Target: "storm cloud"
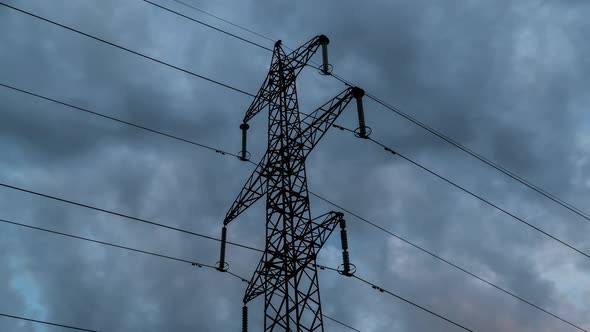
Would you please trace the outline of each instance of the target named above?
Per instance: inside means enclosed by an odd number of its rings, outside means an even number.
[[[590,102],[589,2],[580,0],[396,1],[184,1],[295,47],[322,33],[330,38],[330,61],[339,75],[583,210],[590,196],[590,117],[586,111]],[[248,163],[0,87],[0,181],[218,237],[224,215],[253,168]],[[308,158],[309,189],[433,252],[581,326],[590,330],[590,261],[382,149],[338,130],[331,130]],[[106,331],[239,331],[244,282],[215,271],[9,225],[0,225],[0,312]],[[252,98],[174,70],[0,6],[0,82],[232,152],[240,149],[239,125]],[[2,1],[255,94],[266,76],[271,53],[136,0],[77,1],[73,0]],[[360,276],[477,331],[577,331],[573,328],[401,242],[347,215],[351,258]],[[366,97],[366,117],[374,138],[588,253],[590,223],[463,153]],[[2,188],[0,195],[1,218],[210,264],[218,260],[218,243]],[[323,312],[363,331],[456,331],[460,329],[355,280],[322,270],[320,284]],[[297,85],[302,111],[309,112],[345,88],[341,82],[310,69],[302,72]],[[264,204],[262,200],[229,226],[229,240],[261,248],[264,244]],[[271,48],[273,43],[169,0],[160,0],[163,5]],[[232,271],[249,279],[261,254],[230,246],[227,258]],[[266,112],[250,122],[250,151],[256,161],[266,150]],[[60,331],[55,328],[0,317],[0,331]],[[317,262],[330,266],[340,265],[339,239],[335,236],[325,246]],[[250,304],[251,331],[262,330],[262,300]],[[352,105],[337,122],[353,129],[358,125]],[[321,200],[312,199],[313,216],[335,209]],[[325,320],[327,331],[341,331],[342,327]]]

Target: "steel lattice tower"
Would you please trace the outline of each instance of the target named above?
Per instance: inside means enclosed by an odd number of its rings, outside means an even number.
[[[302,115],[299,111],[296,84],[297,76],[321,45],[323,52],[323,64],[319,70],[324,74],[328,74],[327,53],[328,38],[322,35],[314,38],[288,55],[279,41],[275,43],[270,70],[262,86],[247,111],[241,127],[243,135],[241,159],[247,160],[246,143],[247,123],[262,110],[268,108],[268,149],[227,213],[222,230],[222,245],[218,269],[224,272],[227,268],[225,261],[226,226],[262,196],[266,194],[266,243],[265,250],[245,293],[244,300],[244,330],[247,329],[247,303],[264,293],[265,331],[323,331],[323,324],[317,270],[315,263],[318,252],[338,223],[342,227],[344,261],[342,274],[351,275],[347,249],[345,225],[342,212],[329,212],[316,218],[311,218],[305,163],[307,157],[336,119],[353,98],[357,99],[360,123],[359,136],[365,137],[364,119],[362,115],[362,102],[363,90],[351,86],[308,115]]]

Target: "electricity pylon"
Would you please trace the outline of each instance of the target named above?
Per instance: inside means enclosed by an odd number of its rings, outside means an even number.
[[[266,248],[245,293],[243,312],[243,330],[247,331],[247,303],[264,293],[265,331],[323,331],[323,324],[316,261],[317,254],[337,225],[341,225],[343,256],[342,275],[352,275],[351,266],[348,256],[345,223],[342,213],[333,211],[316,218],[311,218],[305,161],[309,154],[353,98],[357,100],[360,126],[357,133],[361,137],[366,137],[362,107],[363,90],[356,87],[349,87],[307,116],[299,113],[296,85],[296,78],[318,48],[322,46],[323,62],[319,72],[329,75],[330,66],[327,61],[327,46],[330,40],[321,34],[287,55],[280,41],[275,43],[269,73],[245,115],[242,125],[242,150],[239,158],[247,161],[246,140],[249,121],[264,109],[268,108],[268,147],[266,152],[227,213],[223,222],[219,270],[226,271],[225,250],[228,223],[266,194]]]

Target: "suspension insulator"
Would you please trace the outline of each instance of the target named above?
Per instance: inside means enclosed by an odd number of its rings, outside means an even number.
[[[363,105],[362,99],[365,94],[364,90],[360,88],[356,87],[355,86],[352,90],[352,94],[353,96],[356,100],[359,125],[358,132],[357,131],[358,136],[362,138],[366,138],[368,137],[367,132],[367,128],[365,122],[364,110]]]
[[[225,225],[222,229],[221,243],[220,254],[219,266],[217,268],[219,271],[224,272],[228,269],[226,269],[225,257],[226,245],[227,233],[227,229]]]
[[[346,219],[345,221],[344,218],[340,219],[340,243],[342,246],[342,272],[345,276],[349,276],[353,274],[350,273],[350,257],[348,253],[348,237],[346,233]]]
[[[319,38],[319,42],[321,46],[322,50],[322,62],[321,73],[325,75],[326,75],[330,74],[331,70],[330,65],[328,61],[328,49],[327,47],[329,43],[329,38],[324,35],[320,35]]]
[[[248,330],[248,309],[246,305],[244,305],[242,309],[242,330],[243,332],[247,332]]]
[[[341,242],[343,262],[342,267],[342,274],[346,276],[352,276],[354,272],[351,271],[351,267],[349,254],[348,249],[348,243],[346,227],[346,223],[344,218],[340,218],[340,221],[339,221],[341,229],[340,233],[341,235]]]
[[[348,249],[348,243],[346,227],[346,222],[344,218],[340,218],[339,222],[341,230],[341,246],[343,251],[349,250]]]
[[[343,272],[346,276],[347,275],[350,273],[350,260],[348,251],[343,251]]]
[[[247,130],[249,129],[249,125],[247,123],[243,123],[239,126],[242,131],[242,148],[240,154],[240,159],[246,162],[249,158],[247,150]]]
[[[348,246],[347,233],[345,229],[342,229],[341,232],[341,243],[342,249],[343,251],[348,250]]]

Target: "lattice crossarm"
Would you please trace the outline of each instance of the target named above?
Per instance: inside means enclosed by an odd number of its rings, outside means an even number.
[[[309,115],[303,117],[301,121],[303,128],[300,135],[304,146],[305,154],[309,154],[344,110],[353,98],[352,92],[352,88],[348,88],[324,104]]]
[[[224,225],[228,225],[232,221],[240,214],[266,194],[267,186],[267,178],[265,171],[267,159],[267,155],[265,154],[251,175],[248,179],[227,213],[224,219]]]
[[[259,263],[256,270],[251,279],[245,292],[243,301],[245,304],[251,301],[260,295],[264,294],[264,290],[265,280],[264,275],[266,274],[265,267],[264,258],[262,258]]]

